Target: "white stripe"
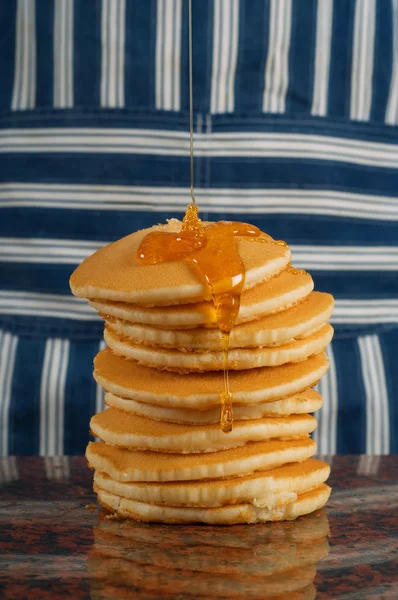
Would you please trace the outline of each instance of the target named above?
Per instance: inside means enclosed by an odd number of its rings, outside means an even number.
[[[156,50],[155,53],[155,104],[157,109],[179,111],[181,104],[180,84],[181,78],[181,41],[182,19],[182,0],[157,0]]]
[[[174,61],[173,59],[174,69],[173,94],[173,110],[178,111],[181,107],[181,47],[182,25],[182,0],[175,0],[175,21],[174,25],[175,29],[174,40]]]
[[[398,271],[398,246],[319,246],[314,244],[310,246],[302,245],[291,245],[294,265],[299,268],[304,268],[309,270],[334,271],[366,271],[370,270],[385,271]],[[59,264],[77,264],[101,247],[105,245],[110,241],[90,241],[38,238],[8,238],[0,237],[0,262],[13,262]]]
[[[48,411],[47,401],[48,395],[48,385],[50,369],[52,360],[53,346],[53,341],[51,338],[47,340],[45,350],[42,368],[40,392],[40,455],[45,456],[49,454],[48,449]]]
[[[196,188],[195,192],[203,212],[217,212],[228,209],[230,213],[241,213],[244,205],[244,213],[271,214],[318,214],[343,217],[352,217],[382,220],[398,220],[398,198],[327,190],[267,189],[234,189]],[[71,184],[0,183],[0,207],[23,206],[105,210],[145,210],[149,211],[184,210],[186,206],[186,187],[156,187]]]
[[[265,87],[263,97],[263,111],[273,113],[281,113],[285,112],[286,104],[286,96],[289,78],[289,56],[292,18],[292,4],[291,0],[271,0],[269,26],[269,40],[266,65],[265,70]]]
[[[65,428],[64,424],[65,406],[65,391],[70,351],[70,342],[67,338],[63,340],[61,340],[61,359],[59,367],[59,372],[57,384],[57,396],[58,416],[56,424],[57,430],[57,435],[55,451],[56,455],[64,455],[64,434]]]
[[[221,10],[221,0],[214,0],[213,7],[213,39],[212,62],[211,90],[210,103],[210,110],[212,114],[215,114],[222,111],[219,111],[219,87],[221,64],[221,44],[220,42],[222,33],[221,28],[223,25],[220,14]]]
[[[18,0],[16,18],[16,40],[14,76],[14,81],[12,99],[12,110],[20,110],[31,109],[35,107],[36,85],[36,43],[35,20],[35,0]]]
[[[359,336],[358,342],[361,358],[361,365],[366,397],[366,416],[367,420],[366,431],[366,454],[389,454],[390,443],[389,424],[389,412],[388,397],[382,353],[379,339],[377,335]]]
[[[377,475],[380,465],[380,461],[381,457],[378,455],[361,455],[359,459],[357,470],[357,475],[373,476]]]
[[[54,78],[53,103],[55,108],[69,108],[73,106],[73,6],[74,8],[73,0],[55,0],[54,9],[54,64],[53,68]]]
[[[391,24],[392,28],[393,42],[392,73],[390,85],[389,96],[386,110],[385,121],[387,124],[394,125],[398,124],[398,0],[392,0],[392,22]]]
[[[17,315],[34,315],[47,317],[66,318],[77,320],[101,321],[98,316],[85,300],[68,296],[49,294],[9,291],[0,290],[0,314]],[[358,325],[392,323],[398,322],[398,298],[362,300],[350,299],[336,299],[335,303],[334,312],[331,318],[331,323],[337,325]]]
[[[41,398],[40,402],[41,406],[40,421],[40,455],[48,456],[63,455],[64,417],[65,389],[67,368],[69,359],[69,349],[70,341],[57,338],[53,339],[49,338],[46,343],[45,354],[43,364],[41,384]]]
[[[284,158],[307,160],[323,160],[394,169],[398,168],[398,145],[371,141],[312,134],[247,132],[243,133],[216,133],[196,134],[196,152],[198,156],[209,157],[238,157],[242,159],[247,157]],[[50,129],[5,129],[0,131],[0,153],[17,152],[27,153],[36,152],[59,152],[137,154],[168,156],[186,156],[189,134],[184,132],[155,130],[121,129],[54,128]]]
[[[104,390],[97,382],[96,387],[96,401],[95,412],[96,414],[104,410],[105,406],[104,397]],[[103,350],[106,346],[106,343],[102,339],[99,345],[99,352]]]
[[[33,315],[47,317],[68,318],[76,320],[90,320],[98,321],[99,318],[85,300],[72,297],[52,294],[46,294],[0,290],[0,314],[26,315],[25,316]]]
[[[234,92],[238,49],[239,21],[239,0],[215,0],[214,4],[213,21],[213,56],[211,86],[211,98],[210,102],[212,114],[234,112],[235,102]]]
[[[372,85],[374,61],[375,28],[376,14],[376,7],[375,0],[356,0],[354,27],[353,50],[351,81],[351,92],[350,119],[365,121],[369,121],[372,101]]]
[[[117,57],[118,77],[117,87],[118,107],[125,107],[125,39],[126,17],[126,0],[119,0],[119,14],[118,25],[116,31],[116,36],[118,47]]]
[[[109,53],[108,49],[109,45],[108,36],[108,10],[109,0],[102,0],[101,13],[101,72],[100,95],[101,106],[107,106],[108,100],[108,68]]]
[[[29,47],[29,99],[28,108],[32,109],[35,108],[36,100],[36,25],[35,27],[36,19],[36,15],[35,0],[29,0],[29,31],[28,35]]]
[[[324,116],[327,114],[328,100],[329,78],[330,61],[332,28],[333,18],[333,0],[317,0],[316,46],[315,53],[314,82],[312,107],[311,114],[315,116]]]
[[[70,478],[70,474],[69,457],[65,456],[45,456],[44,460],[46,475],[49,480],[62,481],[68,480]]]
[[[17,481],[19,478],[17,463],[16,456],[9,456],[7,457],[0,458],[0,484],[8,483],[13,481]]]
[[[318,383],[318,389],[322,396],[323,400],[323,406],[317,414],[318,422],[318,426],[314,433],[314,438],[317,443],[318,453],[323,454],[328,454],[332,455],[336,454],[337,444],[337,429],[338,407],[338,394],[336,369],[332,345],[327,348],[327,353],[329,360],[329,373]]]
[[[125,34],[125,13],[126,9],[125,0],[102,0],[101,25],[101,79],[100,94],[102,107],[124,107],[125,102],[124,95]]]
[[[164,4],[163,0],[157,0],[156,34],[155,70],[155,105],[157,109],[161,109],[163,105],[163,66],[162,62],[163,54],[163,43],[162,39],[163,33],[163,14]]]
[[[0,430],[1,434],[0,441],[0,455],[4,456],[8,456],[9,436],[9,412],[11,403],[12,391],[12,382],[14,371],[17,346],[18,342],[18,338],[7,332],[1,332],[0,343]]]

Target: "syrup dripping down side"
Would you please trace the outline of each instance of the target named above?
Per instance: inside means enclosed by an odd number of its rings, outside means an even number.
[[[205,227],[199,218],[197,205],[189,204],[181,231],[177,233],[159,232],[152,232],[144,238],[138,250],[138,256],[141,262],[148,264],[155,264],[167,261],[180,260],[187,262],[207,287],[212,297],[215,309],[217,322],[222,338],[224,381],[224,390],[221,395],[221,410],[220,421],[221,429],[226,433],[232,431],[233,421],[232,396],[229,386],[228,361],[229,334],[239,316],[240,300],[245,280],[245,268],[238,251],[237,241],[236,237],[257,238],[261,237],[261,231],[256,227],[241,223],[221,221]]]

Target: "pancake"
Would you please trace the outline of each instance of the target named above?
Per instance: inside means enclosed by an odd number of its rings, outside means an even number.
[[[181,222],[173,219],[166,225],[156,226],[136,232],[102,248],[84,260],[70,277],[70,285],[74,296],[91,299],[96,298],[151,305],[167,305],[211,299],[209,288],[200,281],[196,273],[183,260],[173,261],[150,265],[141,263],[137,255],[138,247],[145,236],[152,231],[179,232],[182,226]],[[245,285],[246,289],[277,273],[289,263],[291,256],[288,246],[261,242],[271,238],[263,234],[262,238],[248,240],[243,237],[236,238],[238,251],[245,268]]]
[[[131,450],[110,446],[102,442],[89,442],[86,452],[86,457],[90,466],[96,470],[108,474],[113,480],[122,482],[139,481],[156,482],[167,481],[183,481],[220,478],[250,474],[256,471],[261,471],[278,467],[286,463],[301,462],[314,455],[316,451],[316,443],[308,438],[295,440],[273,440],[261,442],[255,442],[236,448],[212,453],[192,454],[175,454],[146,451]]]
[[[91,417],[90,428],[94,435],[111,445],[125,448],[187,454],[204,452],[206,453],[241,446],[249,442],[254,442],[277,438],[289,439],[306,436],[316,428],[316,419],[310,415],[293,415],[286,417],[274,417],[237,422],[231,432],[227,435],[220,429],[219,425],[185,425],[169,423],[163,423],[129,412],[114,408],[109,408]]]
[[[167,371],[147,368],[116,355],[107,348],[97,355],[94,362],[94,378],[105,390],[120,397],[167,407],[205,409],[220,405],[220,392],[223,388],[223,375],[220,371],[201,374],[190,373],[183,376]],[[273,401],[292,395],[316,384],[328,369],[328,362],[325,354],[319,354],[299,363],[288,364],[277,367],[266,367],[249,371],[231,371],[230,376],[230,383],[235,405],[250,405]]]
[[[159,327],[170,328],[188,328],[200,326],[217,327],[217,322],[213,301],[188,304],[154,307],[141,306],[125,302],[116,302],[107,300],[90,298],[90,304],[103,315],[135,323],[147,324]],[[289,269],[285,269],[276,276],[262,282],[242,293],[237,324],[249,321],[287,308],[304,299],[312,292],[314,285],[312,278],[308,273],[292,273]]]
[[[172,523],[192,523],[225,524],[254,523],[287,520],[292,520],[321,508],[328,500],[331,490],[326,484],[321,484],[318,488],[299,495],[295,501],[274,509],[260,508],[250,504],[241,504],[212,508],[170,507],[138,502],[112,494],[95,486],[94,488],[97,494],[99,503],[111,512],[120,516],[132,518],[138,521]]]
[[[229,340],[229,349],[279,345],[302,337],[306,337],[319,329],[327,322],[333,311],[333,299],[331,295],[313,291],[308,297],[297,305],[283,311],[266,316],[254,321],[250,321],[234,327],[231,332]],[[162,328],[139,324],[133,324],[127,321],[112,319],[106,322],[112,330],[122,337],[128,338],[131,343],[158,346],[187,350],[222,350],[222,338],[219,330],[204,327],[178,330]]]
[[[106,393],[105,398],[106,405],[139,414],[155,420],[174,423],[197,424],[218,424],[220,417],[220,408],[218,407],[203,411],[188,409],[169,408],[146,404],[131,399],[121,398],[111,393]],[[264,403],[252,406],[233,406],[234,422],[261,418],[269,416],[287,416],[293,414],[313,413],[322,407],[322,396],[313,389],[309,388],[301,393],[279,401]]]
[[[122,497],[145,503],[174,506],[214,507],[247,502],[259,507],[274,508],[288,503],[296,499],[298,495],[318,486],[328,478],[331,469],[327,463],[314,459],[309,459],[302,463],[296,463],[288,464],[272,470],[257,472],[253,475],[230,479],[212,480],[188,482],[152,483],[124,483],[115,481],[107,475],[99,472],[95,473],[94,481],[98,488]]]
[[[154,346],[148,346],[135,344],[117,334],[114,330],[107,326],[104,332],[104,339],[113,352],[145,366],[160,369],[174,370],[181,373],[190,372],[216,371],[223,369],[224,361],[223,351],[203,352],[194,351],[186,352]],[[228,351],[228,366],[230,370],[244,370],[268,366],[278,366],[290,362],[298,362],[323,351],[330,342],[333,336],[333,327],[327,323],[322,328],[306,338],[293,341],[282,346],[251,348],[234,348]]]

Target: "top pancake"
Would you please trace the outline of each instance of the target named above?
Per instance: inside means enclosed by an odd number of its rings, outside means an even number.
[[[74,296],[93,299],[97,298],[150,305],[170,305],[211,299],[208,287],[200,281],[199,277],[183,260],[173,261],[152,265],[142,264],[137,257],[137,250],[144,237],[152,231],[179,232],[183,223],[173,219],[166,225],[160,225],[136,232],[102,248],[84,260],[71,276],[70,283]],[[245,268],[245,290],[280,271],[289,263],[291,255],[288,246],[284,246],[238,237],[237,239],[238,251]]]

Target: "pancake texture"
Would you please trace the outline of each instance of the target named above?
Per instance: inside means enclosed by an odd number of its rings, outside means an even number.
[[[186,424],[214,424],[219,423],[219,407],[211,408],[207,410],[201,410],[183,409],[162,407],[133,400],[119,397],[111,393],[105,393],[105,402],[109,407],[114,407],[145,416],[158,421]],[[313,413],[322,407],[322,397],[318,392],[308,387],[305,391],[278,401],[263,403],[252,406],[234,406],[234,421],[249,420],[272,416],[287,416],[293,414]]]
[[[146,522],[181,523],[200,523],[217,525],[261,523],[292,520],[317,510],[325,504],[331,491],[326,482],[331,468],[324,462],[314,459],[317,444],[309,437],[318,424],[312,414],[322,407],[322,397],[313,388],[329,369],[325,351],[333,336],[333,329],[328,322],[333,309],[333,296],[315,290],[310,274],[292,267],[290,247],[264,234],[253,238],[236,237],[236,248],[244,268],[243,288],[237,318],[229,336],[228,349],[229,386],[232,394],[233,430],[226,434],[220,427],[220,395],[224,388],[225,345],[219,327],[211,289],[190,265],[182,259],[152,264],[142,263],[136,251],[149,232],[179,233],[183,223],[172,218],[167,224],[136,232],[101,249],[83,261],[71,276],[70,285],[75,296],[86,298],[105,320],[104,338],[107,345],[94,359],[94,379],[105,391],[106,409],[92,417],[89,430],[101,441],[89,443],[86,452],[87,461],[94,472],[94,486],[100,505],[118,516]],[[303,569],[299,587],[291,587],[291,594],[303,591],[303,597],[313,597],[312,578],[305,576],[305,568],[315,562],[303,548],[300,563]],[[291,570],[300,564],[292,562]],[[121,556],[112,554],[112,561]]]
[[[119,447],[185,454],[203,452],[210,452],[240,446],[250,442],[276,438],[292,439],[305,436],[313,431],[317,425],[314,417],[305,414],[280,417],[271,417],[249,421],[238,421],[229,435],[225,435],[218,425],[183,425],[156,421],[133,413],[114,408],[110,408],[92,417],[90,427],[93,433],[107,443]]]

